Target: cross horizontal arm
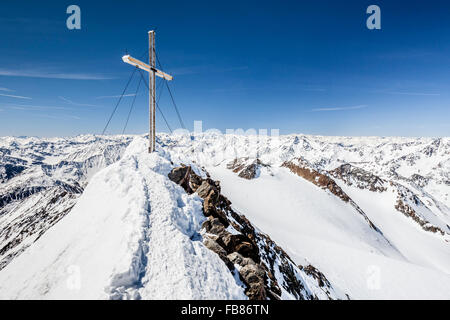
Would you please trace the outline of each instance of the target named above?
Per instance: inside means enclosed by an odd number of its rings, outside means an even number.
[[[155,72],[155,76],[156,75],[164,79],[169,81],[174,80],[172,76],[166,73],[155,68],[150,67],[149,65],[139,60],[134,58],[129,55],[126,55],[121,58],[124,62],[137,67],[145,71],[150,72],[151,70]]]

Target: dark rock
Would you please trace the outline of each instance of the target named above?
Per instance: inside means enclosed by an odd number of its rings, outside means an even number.
[[[219,183],[212,180],[208,178],[209,179],[205,179],[197,190],[197,194],[204,199],[203,206],[203,211],[205,216],[211,216],[219,219],[222,224],[228,228],[229,222],[223,209],[227,207],[229,203],[224,202],[224,198],[220,196],[220,187]]]
[[[362,209],[352,200],[332,178],[328,176],[326,172],[321,172],[313,167],[308,161],[303,158],[298,158],[291,161],[287,161],[282,164],[282,167],[288,168],[291,172],[325,190],[327,190],[333,194],[338,197],[343,201],[353,206],[358,213],[362,215],[370,227],[381,234],[381,232],[368,217]]]
[[[206,237],[205,237],[203,241],[203,243],[206,247],[214,252],[222,259],[229,269],[230,270],[234,270],[234,266],[232,262],[229,259],[226,252],[217,242],[210,238]]]
[[[218,218],[215,218],[211,216],[203,223],[202,228],[206,230],[206,232],[211,233],[215,235],[221,235],[225,232],[225,228]]]
[[[350,199],[348,195],[338,186],[334,180],[322,173],[321,173],[307,165],[303,164],[305,160],[297,159],[298,164],[291,161],[284,162],[281,167],[285,167],[289,169],[294,173],[308,181],[324,189],[328,189],[331,193],[339,197],[345,202],[349,202]]]
[[[267,293],[263,282],[259,282],[250,285],[245,292],[245,293],[249,298],[249,300],[266,300],[267,298]]]
[[[256,263],[253,259],[243,257],[240,253],[234,252],[228,255],[228,259],[234,264],[240,265],[239,274],[243,282],[247,285],[246,294],[251,300],[265,300],[268,296],[266,288],[266,271],[261,265]],[[272,292],[270,296],[274,296]]]
[[[189,176],[191,169],[191,167],[181,166],[183,167],[174,168],[168,175],[169,179],[183,187],[187,193],[191,194],[193,191],[189,185]]]
[[[274,274],[278,274],[283,280],[283,288],[299,299],[314,299],[304,287],[299,274],[300,270],[292,261],[289,256],[266,235],[258,232],[246,217],[235,212],[231,207],[231,202],[221,194],[220,183],[209,178],[203,179],[197,175],[188,167],[175,168],[168,176],[183,187],[187,192],[194,191],[203,199],[203,212],[207,219],[202,225],[202,229],[206,232],[203,237],[203,242],[205,246],[217,254],[232,272],[236,271],[235,265],[239,266],[237,270],[241,279],[246,286],[245,293],[250,300],[280,299],[282,292]],[[325,283],[323,291],[329,296],[329,287],[326,279],[321,281]],[[228,227],[232,228],[236,231],[227,230]]]
[[[6,163],[7,164],[1,165],[0,166],[0,183],[3,183],[12,178],[22,173],[26,168],[25,166],[18,165]]]
[[[181,181],[186,175],[188,168],[189,167],[181,166],[183,167],[178,167],[171,170],[171,171],[168,175],[169,179],[174,182],[178,184],[181,182]]]
[[[255,262],[259,262],[260,260],[258,247],[253,242],[253,241],[246,236],[241,234],[232,234],[228,233],[219,239],[218,238],[218,243],[222,245],[228,253],[237,252],[243,256],[253,259]]]
[[[325,285],[330,286],[330,284],[328,280],[326,279],[325,275],[313,266],[311,265],[309,265],[305,267],[301,266],[298,267],[306,272],[305,273],[311,276],[317,280],[318,284],[320,287],[324,287]]]
[[[284,285],[286,290],[287,290],[295,295],[297,299],[301,299],[302,297],[303,285],[299,280],[296,275],[293,269],[293,265],[291,263],[285,262],[281,264],[280,269],[284,276],[285,283]]]
[[[439,233],[443,236],[446,235],[444,231],[438,227],[431,224],[427,221],[421,218],[411,206],[404,202],[399,198],[394,208],[398,211],[402,213],[406,216],[411,218],[416,222],[426,231],[428,231],[434,233]]]
[[[418,186],[423,188],[424,187],[429,183],[429,179],[418,174],[414,174],[410,177],[411,181],[412,181],[418,185]]]
[[[184,190],[189,194],[194,193],[202,183],[202,178],[195,173],[190,166],[182,166],[173,169],[168,175],[169,179],[183,187]]]
[[[248,264],[251,260],[248,258],[244,258],[243,256],[236,252],[233,252],[227,256],[231,262],[232,261],[235,264],[237,264],[242,266]]]
[[[373,192],[382,192],[386,191],[385,181],[373,174],[367,171],[360,168],[355,167],[350,164],[344,164],[339,167],[329,172],[330,175],[343,181],[348,185],[352,186],[353,185],[361,189],[367,189]]]
[[[259,169],[261,166],[268,167],[268,165],[264,164],[258,159],[256,159],[250,163],[249,158],[239,158],[235,159],[231,162],[227,164],[227,168],[238,174],[239,177],[249,180],[253,179],[257,177],[259,172]]]
[[[239,173],[245,166],[245,162],[249,159],[247,158],[236,158],[231,162],[227,164],[227,169],[229,169],[233,171],[235,173]]]
[[[214,203],[217,203],[220,192],[220,189],[214,181],[210,179],[205,179],[207,180],[204,180],[196,191],[199,196],[203,199],[205,199],[208,197],[212,197],[214,201]]]
[[[258,163],[252,163],[244,168],[239,174],[238,176],[245,179],[250,180],[254,179],[257,175],[258,169],[259,168],[257,164]]]
[[[254,263],[248,263],[248,264],[240,268],[239,273],[240,271],[240,274],[246,282],[248,284],[258,283],[260,282],[264,283],[265,271],[258,265]]]

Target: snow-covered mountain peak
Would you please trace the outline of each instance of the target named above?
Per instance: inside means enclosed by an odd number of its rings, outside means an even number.
[[[332,137],[293,135],[275,137],[207,134],[157,135],[157,153],[147,154],[147,140],[142,136],[81,136],[73,138],[0,138],[0,296],[6,298],[98,298],[121,299],[187,298],[198,299],[290,298],[303,299],[389,298],[422,297],[448,298],[450,263],[449,237],[450,231],[450,142],[448,138],[416,138]],[[405,274],[413,275],[417,281],[412,283]]]

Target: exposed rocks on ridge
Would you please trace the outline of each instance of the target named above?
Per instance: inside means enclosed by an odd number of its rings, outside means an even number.
[[[239,177],[249,180],[259,177],[259,171],[261,167],[270,167],[265,164],[259,159],[252,160],[247,157],[245,158],[237,158],[227,164],[227,168],[238,174]]]
[[[314,273],[303,271],[303,267],[296,266],[290,257],[266,235],[256,230],[246,217],[235,212],[231,207],[231,202],[221,194],[220,183],[209,178],[204,179],[195,173],[190,166],[182,166],[173,169],[168,175],[170,179],[184,188],[187,193],[197,193],[203,200],[203,211],[207,219],[203,224],[203,244],[217,254],[233,273],[238,272],[240,278],[246,287],[245,294],[252,300],[280,299],[284,291],[298,299],[317,299],[317,296],[312,296],[305,288],[304,278],[308,276],[315,279],[325,297],[333,298],[333,289],[322,273],[318,272]]]
[[[333,179],[325,174],[320,172],[312,167],[305,159],[301,158],[297,158],[290,161],[287,161],[282,164],[282,167],[286,167],[293,173],[299,176],[321,188],[330,192],[334,195],[338,197],[345,202],[353,206],[358,213],[362,215],[371,228],[379,232],[380,231],[372,222],[363,211],[342,189]]]
[[[334,170],[329,171],[329,174],[334,177],[340,179],[350,186],[354,185],[361,189],[366,189],[375,192],[381,192],[386,191],[385,181],[369,172],[363,169],[358,168],[351,165],[347,163],[342,165]]]

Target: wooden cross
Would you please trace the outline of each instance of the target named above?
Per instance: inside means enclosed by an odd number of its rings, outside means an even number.
[[[122,59],[124,62],[132,65],[149,73],[149,153],[154,152],[155,150],[155,107],[156,103],[155,80],[155,75],[160,77],[166,80],[170,81],[174,78],[172,76],[159,70],[155,68],[156,61],[155,60],[156,56],[155,49],[155,31],[148,31],[149,37],[149,65],[143,62],[128,55],[123,56]]]

